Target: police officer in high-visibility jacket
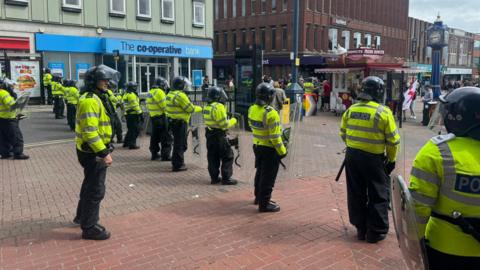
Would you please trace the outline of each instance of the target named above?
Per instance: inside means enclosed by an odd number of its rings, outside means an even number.
[[[80,163],[84,170],[84,179],[82,184],[76,216],[74,222],[81,225],[83,239],[104,240],[110,238],[110,232],[103,226],[98,223],[99,219],[100,202],[103,200],[105,193],[105,183],[107,168],[112,164],[111,149],[110,143],[112,130],[106,107],[108,107],[108,101],[104,94],[108,87],[108,81],[112,79],[116,71],[104,65],[100,65],[89,69],[85,74],[85,91],[80,97],[77,110],[75,131],[76,133],[76,142],[77,156]]]
[[[0,79],[0,159],[6,159],[11,158],[13,152],[13,159],[27,159],[30,157],[23,153],[24,145],[23,137],[19,125],[19,121],[16,114],[17,104],[15,100],[18,97],[14,91],[13,82],[7,79]]]
[[[46,98],[47,104],[50,105],[52,104],[52,90],[51,85],[52,79],[53,77],[49,68],[46,68],[43,76],[44,94]],[[45,101],[44,99],[43,103]]]
[[[127,125],[127,132],[124,141],[123,147],[127,147],[130,149],[140,149],[136,142],[140,132],[140,126],[143,120],[143,113],[140,106],[140,100],[137,91],[137,83],[132,81],[127,83],[126,88],[126,92],[123,97],[123,101],[125,109],[125,113]]]
[[[171,129],[173,136],[172,168],[172,171],[176,172],[188,170],[184,162],[184,153],[187,149],[187,130],[191,115],[194,113],[198,113],[202,112],[202,107],[193,105],[188,97],[184,92],[186,90],[191,86],[191,82],[186,78],[182,76],[178,76],[172,79],[172,89],[167,95],[167,117],[170,119]]]
[[[385,238],[389,228],[388,216],[389,196],[389,175],[393,171],[400,142],[399,136],[393,115],[389,108],[381,104],[385,93],[383,80],[377,77],[371,76],[363,79],[362,88],[358,96],[359,102],[351,107],[342,116],[340,135],[347,147],[345,162],[347,181],[347,195],[350,223],[357,228],[357,238],[371,243],[375,243]]]
[[[112,138],[112,144],[114,141],[115,135],[117,139],[116,143],[123,143],[123,135],[122,124],[120,119],[117,113],[117,108],[120,107],[120,104],[122,97],[117,96],[111,89],[114,89],[118,86],[110,81],[109,85],[109,89],[106,91],[105,95],[107,95],[107,97],[111,106],[112,110],[112,112],[110,116],[111,120],[113,133]]]
[[[55,115],[55,119],[61,119],[65,118],[64,115],[65,106],[64,101],[64,95],[65,95],[61,77],[57,75],[54,75],[52,83],[51,81],[52,90],[52,94],[54,101],[54,108],[53,108]]]
[[[431,270],[440,269],[480,269],[480,105],[480,88],[472,87],[463,87],[455,90],[445,96],[440,97],[440,110],[444,125],[449,134],[433,137],[418,153],[413,163],[410,180],[410,189],[414,202],[420,235],[424,237],[426,245],[429,265]]]
[[[65,98],[67,105],[67,122],[72,132],[75,128],[75,123],[76,107],[78,103],[79,96],[79,92],[77,88],[76,89],[76,84],[74,80],[65,80],[64,84],[64,88]]]
[[[149,148],[151,153],[151,160],[155,160],[161,157],[161,161],[170,161],[171,157],[172,143],[173,139],[171,133],[169,132],[168,119],[166,113],[166,107],[167,105],[165,92],[170,88],[168,81],[164,78],[160,77],[156,79],[146,99],[147,107],[151,122],[151,129],[152,129]],[[161,149],[161,154],[158,154]],[[161,143],[161,148],[159,146]]]
[[[217,184],[221,182],[224,185],[236,185],[238,181],[231,178],[233,171],[234,154],[227,137],[227,130],[235,125],[238,121],[234,118],[228,119],[227,115],[227,111],[224,105],[228,98],[224,90],[221,88],[214,86],[207,89],[208,104],[203,109],[203,116],[206,127],[206,141],[207,149],[208,169],[211,180],[211,184]],[[221,178],[219,177],[219,173],[221,174]]]
[[[272,101],[275,94],[275,89],[269,83],[260,83],[256,89],[256,99],[255,104],[250,107],[248,111],[248,122],[253,134],[253,148],[255,156],[255,165],[256,169],[255,182],[255,204],[259,203],[259,212],[276,212],[280,211],[280,206],[270,200],[277,175],[281,159],[287,155],[287,150],[282,140],[282,129],[280,123],[280,117],[277,111],[269,105]]]

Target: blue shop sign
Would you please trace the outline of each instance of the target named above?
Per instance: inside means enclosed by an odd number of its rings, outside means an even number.
[[[202,85],[203,71],[201,70],[192,70],[193,84],[193,86],[200,86]]]
[[[87,37],[73,36],[63,35],[41,34],[35,34],[36,42],[35,40],[36,50],[39,51],[66,52],[94,53],[103,53],[102,42],[102,38]]]
[[[152,42],[136,40],[110,39],[105,39],[105,53],[113,53],[114,50],[118,50],[120,54],[133,55],[163,56],[191,58],[204,58],[209,59],[213,57],[213,52],[211,47],[173,43]]]

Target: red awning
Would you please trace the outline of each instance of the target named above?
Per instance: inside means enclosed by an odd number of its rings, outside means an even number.
[[[0,37],[0,49],[19,50],[29,50],[30,48],[29,39],[27,38],[6,38]]]

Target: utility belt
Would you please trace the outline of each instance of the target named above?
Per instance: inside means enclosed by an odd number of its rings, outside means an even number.
[[[95,153],[88,144],[89,143],[84,142],[80,147],[82,152],[88,153],[95,154]],[[110,153],[112,153],[114,151],[114,147],[113,144],[109,143],[105,145],[109,152]]]
[[[366,156],[373,158],[379,158],[383,160],[385,159],[385,155],[383,154],[376,154],[364,151],[359,149],[348,147],[347,148],[347,152],[350,154],[358,154]]]
[[[53,94],[51,95],[55,98],[63,98],[64,96],[65,95],[57,94]]]
[[[480,242],[480,218],[469,218],[463,217],[461,213],[459,212],[453,212],[452,216],[449,216],[445,215],[435,212],[432,211],[431,216],[448,222],[455,225],[459,226],[462,230],[463,232],[472,236],[479,242]]]
[[[207,134],[216,135],[226,136],[226,131],[221,129],[215,128],[206,127],[205,129]]]

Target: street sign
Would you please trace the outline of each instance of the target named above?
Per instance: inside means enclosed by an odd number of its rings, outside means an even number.
[[[192,70],[193,84],[193,86],[200,86],[202,85],[203,71],[201,70]]]

